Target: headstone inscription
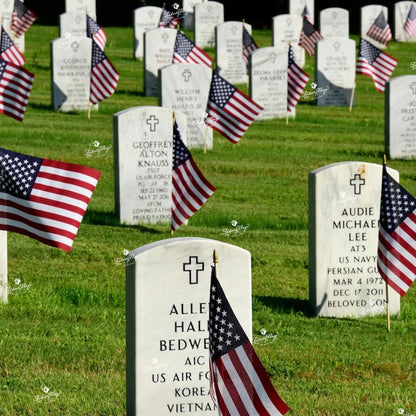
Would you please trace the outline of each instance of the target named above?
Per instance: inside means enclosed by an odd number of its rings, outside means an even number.
[[[0,27],[2,26],[6,31],[12,39],[15,45],[20,51],[20,52],[24,53],[25,49],[25,34],[15,38],[13,30],[11,30],[11,25],[12,15],[14,8],[14,1],[10,0],[0,0],[0,16],[1,20],[0,23]]]
[[[314,0],[290,0],[289,5],[289,14],[294,15],[302,16],[304,11],[305,7],[306,6],[309,13],[313,23],[314,21]]]
[[[382,44],[371,37],[368,36],[367,33],[370,27],[374,22],[379,15],[382,10],[386,20],[388,23],[388,9],[386,6],[378,5],[372,4],[374,5],[369,5],[361,7],[361,37],[371,43],[375,46],[380,49],[385,49],[386,47]]]
[[[182,9],[178,15],[177,17],[179,18],[183,17],[183,21],[184,29],[193,30],[194,24],[194,6],[204,1],[205,0],[182,0]]]
[[[144,6],[138,8],[134,10],[133,16],[134,40],[134,57],[137,59],[142,58],[144,53],[143,40],[143,33],[147,31],[152,29],[156,29],[158,25],[162,11],[161,7],[151,6]]]
[[[115,209],[121,223],[132,225],[137,224],[149,224],[160,223],[169,224],[171,220],[172,164],[173,126],[173,113],[171,109],[154,106],[143,106],[130,108],[114,114],[113,119],[115,182]],[[182,139],[186,145],[186,116],[179,112],[175,113]]]
[[[81,11],[85,13],[86,12],[89,16],[95,20],[97,20],[96,15],[96,0],[65,0],[65,10],[66,12],[77,11]]]
[[[281,47],[288,48],[289,43],[292,46],[297,65],[303,68],[305,64],[305,49],[299,45],[299,41],[303,23],[302,17],[297,15],[283,14],[272,17],[272,45],[275,47]]]
[[[170,108],[176,111],[180,111],[186,114],[187,122],[186,135],[188,148],[203,148],[212,149],[213,143],[213,133],[211,128],[204,122],[206,109],[210,88],[212,74],[212,70],[205,65],[197,64],[181,63],[167,66],[159,70],[159,105],[163,107]]]
[[[224,22],[224,4],[214,1],[204,1],[206,2],[194,4],[194,34],[195,44],[201,48],[210,47],[215,47],[215,27],[216,25]]]
[[[52,92],[52,104],[54,109],[61,111],[88,110],[90,99],[91,58],[92,52],[92,42],[90,38],[84,37],[64,37],[53,40],[51,43]]]
[[[213,249],[218,253],[218,278],[237,317],[248,337],[252,339],[251,272],[250,253],[242,248],[214,240],[201,238],[175,238],[146,245],[129,253],[129,257],[135,259],[126,265],[126,314],[127,416],[143,415],[194,414],[217,416],[218,412],[209,394],[209,338],[207,326],[209,307],[211,270]]]
[[[176,29],[162,28],[157,28],[144,32],[144,58],[143,62],[144,66],[144,87],[145,95],[157,97],[158,95],[158,70],[164,66],[172,64],[173,54],[177,31]]]
[[[386,152],[391,159],[411,159],[416,158],[416,75],[403,75],[391,79],[386,83],[385,98],[385,134]]]
[[[216,25],[216,40],[215,44],[216,48],[216,67],[220,75],[232,84],[247,83],[247,68],[243,58],[243,49],[242,36],[243,23],[236,21],[227,21]],[[251,25],[244,23],[246,29],[251,35]]]
[[[250,96],[253,100],[264,108],[257,119],[267,119],[279,117],[285,117],[287,111],[288,69],[288,49],[271,47],[263,47],[257,49],[250,54],[250,82],[249,84]]]
[[[7,303],[8,294],[7,285],[7,232],[0,230],[0,302]]]
[[[382,166],[370,163],[354,162],[341,162],[325,166],[309,173],[309,301],[317,316],[332,317],[359,317],[384,313],[386,309],[386,286],[377,269],[378,227],[380,208],[382,173]],[[389,288],[389,302],[391,315],[400,312],[400,295]],[[398,181],[398,172],[390,169],[389,174]]]
[[[337,36],[349,38],[349,11],[346,9],[334,7],[330,7],[320,11],[320,31],[321,35],[325,38]]]
[[[317,43],[316,72],[315,78],[319,89],[316,90],[317,106],[349,106],[351,101],[355,80],[355,76],[356,66],[355,62],[356,58],[356,45],[354,40],[343,37],[329,37],[322,40]]]
[[[71,36],[80,37],[85,37],[87,34],[86,26],[87,27],[86,19],[86,15],[85,11],[73,11],[64,13],[59,16],[60,20],[60,37],[67,37]]]
[[[409,14],[409,11],[413,3],[413,7],[416,8],[416,6],[413,1],[400,1],[395,3],[394,8],[394,37],[396,41],[401,42],[416,42],[416,33],[409,38],[409,36],[406,32],[404,28],[405,23],[407,18]]]

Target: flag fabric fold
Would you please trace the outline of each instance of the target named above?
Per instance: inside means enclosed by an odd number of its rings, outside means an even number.
[[[209,334],[210,360],[210,379],[211,385],[210,394],[218,408],[219,415],[239,416],[244,415],[273,416],[281,416],[288,412],[289,408],[276,391],[267,373],[231,307],[219,282],[215,272],[215,267],[212,267],[210,290],[208,330]]]
[[[104,51],[106,43],[107,38],[105,33],[103,29],[98,25],[98,23],[87,14],[87,37],[94,39],[96,43],[100,48],[103,52]]]
[[[179,21],[179,19],[173,15],[164,7],[163,6],[159,22],[158,27],[167,28],[175,28]]]
[[[182,32],[178,30],[176,37],[172,62],[175,63],[182,63],[184,62],[198,64],[203,64],[209,67],[212,65],[212,58],[204,51],[196,45]]]
[[[258,48],[258,46],[247,29],[246,29],[244,23],[242,26],[243,35],[242,40],[243,38],[243,59],[246,65],[247,71],[248,73],[249,57],[250,53],[251,53]]]
[[[209,95],[206,112],[208,114],[205,120],[205,123],[221,134],[233,143],[237,143],[251,124],[261,112],[263,108],[252,100],[252,99],[231,84],[216,72],[214,72],[212,77]]]
[[[48,245],[56,247],[68,252],[71,248],[84,214],[100,176],[100,172],[89,167],[31,156],[0,148],[0,229],[26,235]]]
[[[33,23],[37,18],[37,15],[29,8],[23,3],[19,0],[14,0],[14,8],[12,14],[11,24],[10,28],[14,31],[15,35],[17,38],[26,32]]]
[[[92,53],[91,76],[90,99],[91,103],[96,104],[109,97],[114,93],[117,87],[119,78],[119,74],[105,54],[93,39],[92,42]]]
[[[12,40],[3,27],[1,29],[0,53],[0,58],[13,64],[17,66],[23,66],[26,61],[24,56],[17,47]]]
[[[303,16],[303,25],[299,41],[299,45],[305,49],[309,56],[314,55],[315,51],[315,45],[318,41],[323,39],[323,37],[319,31],[315,28],[305,16]]]
[[[216,188],[207,181],[195,163],[189,151],[183,143],[176,120],[173,127],[173,161],[172,184],[172,193],[171,226],[172,231],[174,231],[203,206],[210,196],[215,192]]]
[[[311,13],[310,12],[306,4],[305,5],[305,6],[302,13],[302,16],[306,18],[308,22],[312,25],[314,24]]]
[[[288,70],[288,90],[287,109],[290,113],[296,106],[309,80],[310,76],[297,65],[295,61],[295,55],[294,57],[293,47],[290,44],[289,47]]]
[[[389,175],[385,163],[383,169],[381,192],[379,231],[378,252],[377,264],[379,273],[390,287],[400,294],[400,296],[404,296],[416,277],[416,199],[396,181]]]
[[[409,39],[411,39],[414,35],[416,31],[416,10],[413,3],[412,2],[406,19],[404,25],[404,29]]]
[[[359,54],[357,61],[356,73],[365,75],[371,77],[373,80],[376,88],[379,92],[383,92],[385,89],[385,82],[389,79],[397,64],[397,60],[388,54],[384,53],[369,42],[362,38],[360,39]]]
[[[0,113],[11,117],[19,121],[23,121],[34,79],[34,75],[22,67],[13,64],[4,60],[0,60]]]
[[[369,28],[366,35],[385,46],[392,40],[392,35],[389,24],[386,19],[383,11],[382,10],[373,23]]]

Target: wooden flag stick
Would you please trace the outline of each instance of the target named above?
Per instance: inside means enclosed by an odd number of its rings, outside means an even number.
[[[289,116],[289,112],[287,109],[286,111],[286,125],[288,125]]]
[[[88,119],[92,118],[91,117],[91,109],[92,105],[90,101],[89,103],[88,108]]]
[[[386,305],[387,323],[387,327],[388,333],[390,330],[390,312],[389,301],[389,297],[388,284],[386,280],[385,282],[386,300]],[[386,156],[384,153],[383,158],[383,162],[385,166],[386,164]]]
[[[208,125],[206,125],[205,135],[204,140],[204,154],[206,153],[207,149],[207,143],[208,129]]]
[[[213,255],[213,260],[214,264],[215,272],[216,277],[218,277],[217,269],[218,259],[218,255],[216,250],[214,248]]]
[[[353,103],[354,99],[356,84],[356,82],[354,82],[354,84],[351,94],[349,108],[350,113],[352,110]]]

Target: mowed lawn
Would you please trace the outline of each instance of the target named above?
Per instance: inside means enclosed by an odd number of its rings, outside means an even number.
[[[334,162],[357,161],[382,164],[384,151],[384,94],[377,92],[370,78],[357,74],[356,103],[351,112],[346,108],[318,108],[313,100],[302,100],[297,107],[295,119],[286,124],[284,118],[254,122],[236,146],[215,132],[213,150],[193,149],[192,154],[201,171],[218,189],[198,213],[175,232],[175,237],[196,236],[221,240],[249,250],[252,256],[253,335],[260,338],[265,329],[274,341],[267,343],[258,342],[255,347],[278,392],[290,407],[290,415],[396,415],[400,409],[409,414],[416,413],[416,287],[411,287],[401,302],[401,315],[392,317],[391,332],[386,331],[386,316],[345,319],[315,318],[308,307],[308,175],[310,171]],[[87,165],[99,170],[102,174],[70,254],[18,234],[8,233],[8,257],[9,303],[0,307],[0,415],[125,415],[125,278],[123,265],[114,260],[123,257],[123,251],[171,237],[169,226],[121,226],[114,212],[113,113],[135,106],[157,105],[157,100],[143,95],[143,63],[133,59],[133,28],[105,28],[108,40],[105,52],[121,74],[117,92],[88,117],[86,112],[57,113],[51,106],[50,41],[58,37],[58,28],[33,25],[26,34],[26,68],[36,75],[26,115],[22,123],[0,114],[0,147],[32,155]],[[415,74],[416,48],[414,44],[401,44],[392,42],[386,51],[400,61],[393,76]],[[416,196],[416,166],[413,160],[388,160],[388,166],[399,171],[401,183]],[[271,46],[272,32],[254,30],[252,34],[259,46]],[[110,149],[99,157],[88,157],[87,152],[96,141]],[[226,234],[233,220],[245,228],[240,234]],[[305,69],[314,81],[314,58],[307,57]],[[312,92],[310,82],[305,90]],[[247,85],[238,85],[246,92]]]

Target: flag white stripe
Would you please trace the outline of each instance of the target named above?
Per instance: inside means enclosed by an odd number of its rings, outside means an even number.
[[[214,367],[214,371],[217,381],[217,387],[220,391],[220,392],[225,404],[228,411],[231,415],[237,415],[239,414],[237,409],[229,393],[225,383],[215,363],[215,361],[213,365]]]
[[[77,199],[54,193],[37,189],[34,187],[32,190],[31,195],[43,198],[54,200],[58,198],[60,202],[68,204],[74,206],[83,210],[86,210],[88,203],[84,203],[84,202]]]
[[[58,188],[67,191],[73,192],[84,196],[91,199],[92,191],[83,187],[78,186],[71,183],[64,182],[56,180],[49,179],[38,176],[36,180],[36,184],[41,184],[46,186]]]
[[[79,180],[83,182],[87,183],[95,187],[97,184],[98,180],[95,178],[91,176],[78,172],[72,170],[68,170],[45,165],[46,162],[43,163],[39,171],[42,172],[59,175],[60,176],[64,176],[68,178]]]

